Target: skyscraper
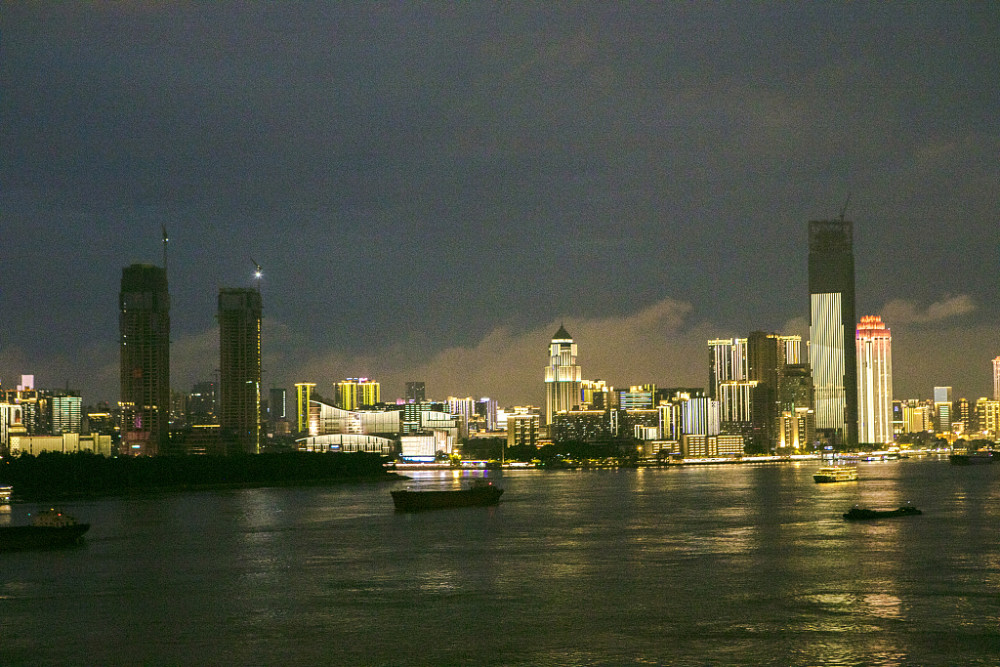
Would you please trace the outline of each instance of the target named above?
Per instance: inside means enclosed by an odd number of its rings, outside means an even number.
[[[305,433],[310,431],[310,405],[312,398],[313,390],[316,386],[316,383],[306,382],[295,383],[296,391],[296,433]],[[310,435],[316,435],[316,433],[310,433]]]
[[[545,369],[546,403],[546,426],[551,425],[553,417],[557,412],[570,410],[581,402],[581,389],[582,377],[581,368],[577,364],[577,346],[564,327],[560,326],[549,346],[549,364]]]
[[[993,359],[993,400],[1000,401],[1000,356]]]
[[[950,433],[952,429],[952,387],[948,386],[934,386],[934,408],[936,432],[944,434]]]
[[[169,350],[170,336],[169,295],[165,268],[143,264],[133,264],[123,269],[119,296],[120,354],[120,406],[122,410],[122,455],[155,455],[168,447],[169,429],[168,419],[170,395]]]
[[[809,236],[808,276],[810,299],[810,360],[814,380],[816,428],[837,445],[857,445],[857,366],[854,336],[855,316],[855,291],[852,222],[841,219],[833,221],[809,221]]]
[[[235,436],[240,451],[244,453],[258,453],[260,449],[261,421],[261,334],[262,302],[259,290],[246,288],[223,288],[219,290],[218,305],[218,315],[220,331],[220,375],[219,420],[221,428]]]
[[[893,436],[891,342],[891,333],[878,316],[863,316],[856,330],[856,350],[858,369],[858,430],[860,443],[883,445],[892,442]]]

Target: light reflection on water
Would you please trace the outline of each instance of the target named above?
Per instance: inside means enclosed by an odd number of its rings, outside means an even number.
[[[998,496],[1000,468],[960,470],[937,462],[905,462],[860,465],[860,482],[816,486],[810,464],[632,471],[522,471],[490,476],[507,490],[500,506],[403,515],[393,512],[389,491],[401,484],[197,493],[82,503],[68,509],[94,525],[83,549],[48,554],[0,554],[0,616],[19,618],[18,624],[0,623],[0,664],[71,662],[82,647],[96,664],[501,664],[505,665],[734,664],[948,664],[948,653],[960,645],[964,664],[993,664],[1000,651],[1000,546],[996,537],[1000,504],[980,501]],[[908,499],[925,512],[924,516],[869,523],[845,522],[839,515],[855,503],[894,508]],[[425,487],[460,484],[467,475],[424,472],[405,484]]]

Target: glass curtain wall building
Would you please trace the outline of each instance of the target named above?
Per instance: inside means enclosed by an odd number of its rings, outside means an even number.
[[[853,446],[858,442],[857,366],[855,340],[855,289],[852,222],[841,220],[832,221],[809,221],[809,238],[808,278],[810,298],[810,361],[813,371],[816,427],[834,447]]]

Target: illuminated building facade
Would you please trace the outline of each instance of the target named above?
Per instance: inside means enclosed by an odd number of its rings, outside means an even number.
[[[165,268],[143,264],[133,264],[123,269],[119,299],[120,348],[120,404],[122,411],[122,455],[155,455],[169,446],[168,416],[170,401],[170,301]]]
[[[720,407],[718,402],[706,397],[688,398],[681,402],[681,412],[682,432],[686,435],[718,435],[720,431]]]
[[[556,413],[550,426],[550,436],[553,440],[561,442],[571,441],[582,442],[593,442],[609,440],[613,437],[609,412],[605,410],[575,409]]]
[[[312,435],[318,435],[314,432],[310,432],[310,406],[312,398],[313,391],[316,386],[316,383],[303,382],[301,383],[295,383],[296,393],[296,433],[303,433],[308,432]]]
[[[925,405],[904,405],[903,410],[903,417],[904,431],[907,433],[923,433],[931,431],[933,426],[931,415],[931,408]]]
[[[365,378],[348,378],[341,382],[335,383],[335,395],[338,407],[347,410],[354,410],[372,407],[381,402],[380,389],[380,384],[376,381]]]
[[[220,346],[219,421],[221,428],[234,434],[242,453],[259,453],[261,433],[261,339],[262,304],[260,292],[255,289],[243,288],[221,288],[218,297],[218,316],[220,331]]]
[[[612,396],[615,390],[607,384],[605,380],[583,380],[581,383],[581,405],[588,409],[608,409],[612,407],[614,402]]]
[[[950,433],[952,429],[952,387],[936,386],[934,389],[934,404],[935,424],[936,432],[944,434]]]
[[[810,360],[814,381],[816,426],[832,444],[839,447],[856,445],[858,441],[857,366],[854,336],[855,316],[855,289],[852,222],[842,220],[809,222],[808,284],[810,296]]]
[[[539,443],[541,426],[541,415],[537,413],[537,408],[526,406],[518,406],[506,415],[507,433],[507,447],[525,445],[537,447]]]
[[[858,401],[858,423],[859,443],[881,445],[893,442],[891,333],[878,316],[863,316],[856,329],[856,342]]]
[[[1000,356],[997,357],[992,360],[993,367],[993,400],[1000,401]]]
[[[549,346],[549,363],[545,370],[546,402],[545,424],[550,425],[556,413],[575,409],[581,402],[581,392],[582,376],[581,369],[577,362],[577,346],[564,327],[560,326]]]
[[[52,435],[60,435],[66,433],[81,433],[82,416],[81,409],[82,404],[80,396],[57,393],[51,397],[52,419]]]
[[[987,439],[995,439],[1000,433],[1000,401],[988,399],[984,397],[977,400],[975,406],[977,434]]]
[[[709,353],[709,398],[719,400],[721,395],[720,386],[726,382],[744,381],[748,379],[748,359],[746,351],[747,338],[733,338],[731,339],[714,339],[708,341]]]

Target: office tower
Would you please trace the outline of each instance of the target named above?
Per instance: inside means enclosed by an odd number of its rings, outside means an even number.
[[[1000,401],[1000,356],[993,359],[993,400]]]
[[[420,381],[411,381],[405,383],[405,398],[406,402],[419,403],[426,400],[425,383]]]
[[[936,420],[936,433],[950,433],[952,428],[952,387],[934,387],[934,412]]]
[[[779,352],[783,357],[782,361],[783,365],[795,364],[799,364],[803,363],[801,350],[802,346],[801,336],[795,335],[784,335],[778,336]]]
[[[781,378],[789,356],[794,359],[798,359],[799,336],[781,336],[754,330],[747,338],[748,380],[756,383],[752,397],[751,430],[751,444],[750,451],[754,453],[769,453],[777,444],[779,439],[780,417],[780,408],[779,395]]]
[[[618,396],[618,407],[622,410],[645,409],[652,409],[655,407],[654,398],[656,392],[655,385],[641,385],[637,386],[632,386],[627,390],[620,390],[616,392]]]
[[[746,348],[747,338],[734,338],[732,339],[714,339],[708,341],[709,351],[709,398],[719,401],[720,391],[720,385],[725,382],[743,381],[748,379],[748,372]]]
[[[51,431],[53,435],[59,435],[65,433],[80,433],[82,416],[81,409],[82,403],[81,396],[58,393],[51,397],[52,421],[52,427]]]
[[[365,378],[347,378],[343,381],[334,384],[337,407],[346,410],[356,410],[372,407],[381,402],[380,391],[380,384],[376,381]]]
[[[475,407],[475,414],[480,417],[485,425],[487,431],[494,431],[498,429],[497,419],[498,405],[497,400],[487,397],[483,397],[476,402]]]
[[[545,369],[546,402],[545,425],[551,425],[553,417],[557,412],[570,410],[581,403],[582,370],[577,363],[577,346],[564,327],[561,325],[549,344],[549,364]]]
[[[218,315],[220,331],[220,345],[219,422],[222,429],[235,435],[239,450],[244,453],[259,453],[261,430],[260,390],[261,374],[261,335],[262,303],[260,291],[249,288],[221,288],[218,297]]]
[[[952,424],[954,429],[961,429],[961,433],[972,432],[972,424],[974,412],[970,410],[970,406],[969,401],[963,397],[953,403],[953,407]]]
[[[683,435],[718,435],[720,431],[720,406],[718,402],[707,397],[699,397],[697,398],[689,398],[681,402],[681,424]]]
[[[857,365],[854,335],[855,315],[855,290],[852,222],[841,219],[834,221],[809,221],[808,283],[810,296],[810,360],[814,381],[816,426],[834,446],[857,445]]]
[[[581,405],[587,409],[606,410],[611,408],[614,403],[612,396],[614,389],[607,384],[605,380],[581,380]]]
[[[904,431],[907,433],[924,433],[932,430],[932,423],[929,406],[924,405],[904,405],[903,412]]]
[[[882,445],[893,441],[891,334],[878,316],[863,316],[857,327],[856,335],[857,377],[858,391],[859,443]]]
[[[122,410],[122,455],[155,455],[168,447],[169,430],[168,417],[170,394],[170,319],[169,314],[170,300],[165,268],[142,264],[133,264],[123,269],[119,299],[120,348],[120,406]]]

